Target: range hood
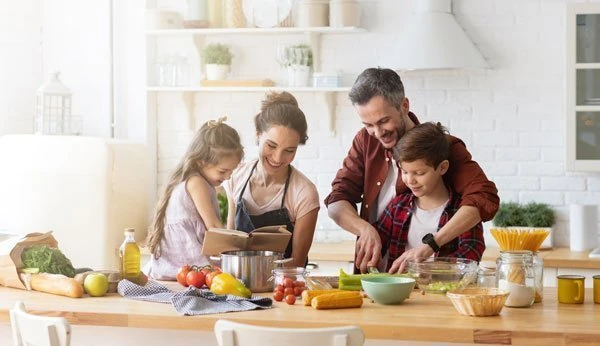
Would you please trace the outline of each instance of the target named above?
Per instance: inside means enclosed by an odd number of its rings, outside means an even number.
[[[403,30],[396,42],[397,46],[401,47],[400,54],[393,55],[388,58],[388,67],[398,70],[464,69],[480,69],[489,68],[487,63],[477,48],[457,22],[452,13],[451,0],[417,0],[417,10],[404,25]]]

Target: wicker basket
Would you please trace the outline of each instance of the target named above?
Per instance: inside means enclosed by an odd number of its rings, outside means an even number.
[[[508,292],[495,288],[485,288],[467,288],[450,291],[446,294],[452,302],[457,311],[463,315],[472,316],[494,316],[500,313],[509,294]]]

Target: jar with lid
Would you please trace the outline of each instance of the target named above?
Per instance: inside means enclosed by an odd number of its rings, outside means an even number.
[[[325,27],[329,26],[329,0],[302,0],[298,5],[298,14],[297,27]]]
[[[510,293],[505,303],[506,307],[531,307],[534,302],[535,294],[535,275],[533,263],[533,256],[531,251],[524,250],[518,251],[501,251],[500,256],[497,260],[496,278],[497,282],[497,287]]]
[[[289,289],[293,290],[294,296],[300,296],[301,292],[306,288],[306,278],[309,273],[304,267],[297,267],[293,268],[277,268],[273,269],[273,277],[275,286],[275,290],[277,290],[280,284],[284,290]]]
[[[543,282],[544,262],[538,251],[533,254],[533,263],[535,279],[535,297],[534,302],[537,303],[542,302],[543,298]]]
[[[330,4],[329,13],[329,25],[332,27],[359,27],[360,11],[360,6],[356,0],[331,0]]]

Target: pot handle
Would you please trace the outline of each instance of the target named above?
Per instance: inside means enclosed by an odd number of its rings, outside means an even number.
[[[211,255],[210,257],[209,255],[209,259],[215,261],[219,261],[219,262],[221,261],[221,257],[220,255],[218,256]]]
[[[273,262],[276,264],[281,264],[289,262],[293,260],[293,258],[285,258],[287,259],[274,260]]]

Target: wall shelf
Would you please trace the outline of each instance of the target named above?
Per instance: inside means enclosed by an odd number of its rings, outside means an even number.
[[[264,87],[207,87],[199,86],[193,87],[189,86],[171,87],[161,87],[150,86],[146,88],[148,92],[181,92],[185,93],[202,92],[260,92],[277,91],[300,92],[315,92],[323,94],[323,99],[327,107],[327,111],[328,119],[327,126],[331,136],[335,136],[335,119],[337,104],[336,93],[341,92],[348,92],[350,87],[325,88],[307,87],[288,87],[284,86]]]
[[[307,33],[330,34],[353,34],[366,32],[365,29],[357,27],[343,27],[339,28],[329,27],[310,27],[306,28],[294,27],[278,27],[276,28],[216,28],[194,29],[174,29],[152,30],[147,31],[146,34],[150,36],[175,36],[198,35],[226,35],[239,34],[243,35],[248,34],[302,34]]]

